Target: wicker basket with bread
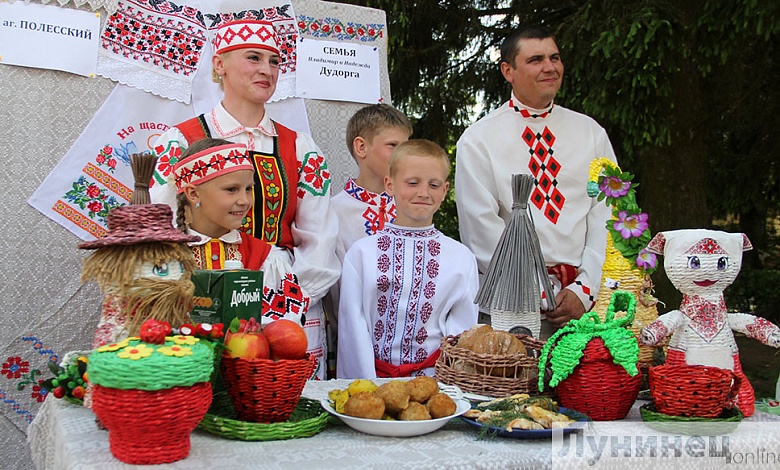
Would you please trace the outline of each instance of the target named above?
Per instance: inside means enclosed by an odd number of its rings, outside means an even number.
[[[459,335],[450,335],[442,339],[440,356],[435,367],[436,379],[445,384],[456,385],[466,392],[498,397],[522,393],[537,395],[538,359],[544,342],[530,336],[495,330],[489,325],[478,324]]]

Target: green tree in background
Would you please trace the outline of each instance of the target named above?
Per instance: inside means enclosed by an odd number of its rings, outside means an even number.
[[[638,203],[649,213],[652,232],[682,228],[716,228],[747,233],[755,249],[745,253],[745,268],[730,292],[729,307],[780,313],[778,246],[775,228],[780,206],[777,153],[780,148],[777,83],[780,69],[780,2],[769,0],[628,0],[430,1],[346,0],[352,3],[386,10],[388,25],[389,64],[393,103],[408,114],[414,122],[414,136],[435,140],[454,153],[454,144],[466,125],[509,98],[510,88],[498,71],[497,49],[507,32],[521,23],[544,23],[555,33],[566,69],[562,89],[555,102],[594,117],[608,132],[622,168],[638,175]],[[446,233],[457,238],[457,220],[453,199],[447,200],[435,222]],[[679,296],[660,269],[655,276],[658,296],[671,308],[679,304]]]

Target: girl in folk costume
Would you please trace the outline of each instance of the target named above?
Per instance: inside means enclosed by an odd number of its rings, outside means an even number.
[[[640,336],[641,342],[652,347],[671,333],[666,364],[672,365],[699,365],[712,366],[733,371],[742,380],[737,397],[737,405],[746,417],[753,414],[755,397],[752,387],[742,370],[737,347],[732,331],[737,331],[772,347],[780,347],[780,328],[766,320],[744,313],[728,313],[722,292],[734,281],[741,267],[742,251],[752,249],[752,245],[744,234],[736,234],[707,230],[679,230],[658,233],[648,245],[647,250],[664,256],[664,267],[668,277],[675,287],[683,293],[681,308],[666,313],[642,329]]]
[[[239,230],[271,244],[271,254],[285,257],[300,281],[304,296],[310,299],[304,328],[309,341],[309,352],[319,359],[317,376],[321,378],[325,375],[323,360],[326,350],[324,316],[320,300],[339,277],[339,265],[334,249],[338,228],[330,209],[330,171],[320,151],[309,135],[293,131],[270,119],[265,106],[276,89],[280,59],[276,33],[271,22],[239,19],[218,26],[214,42],[215,53],[212,60],[214,79],[224,91],[224,99],[210,112],[179,124],[165,132],[153,146],[159,157],[151,190],[152,200],[175,206],[176,190],[166,183],[173,166],[181,157],[181,152],[195,142],[207,137],[220,138],[245,145],[254,170],[254,203]]]
[[[197,269],[224,269],[227,261],[239,261],[245,269],[263,270],[264,296],[262,319],[264,323],[283,318],[303,323],[303,316],[309,300],[303,298],[296,277],[289,272],[290,268],[280,251],[271,256],[271,244],[237,230],[253,205],[254,169],[247,154],[246,146],[219,139],[206,138],[198,141],[184,151],[182,159],[175,164],[172,173],[172,184],[176,187],[178,207],[176,219],[178,228],[198,239],[189,243],[195,259]],[[281,285],[287,287],[280,292],[274,290]]]

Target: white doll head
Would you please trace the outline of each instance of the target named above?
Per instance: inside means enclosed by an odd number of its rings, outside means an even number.
[[[721,292],[734,281],[741,268],[742,252],[753,248],[745,234],[699,229],[689,229],[664,232],[658,233],[648,245],[647,250],[664,256],[664,266],[667,276],[675,287],[684,294],[689,295],[696,294],[700,295],[717,294]]]

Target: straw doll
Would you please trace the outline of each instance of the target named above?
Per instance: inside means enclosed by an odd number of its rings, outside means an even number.
[[[81,281],[95,280],[104,292],[100,318],[93,342],[93,348],[120,341],[130,336],[138,336],[141,324],[149,318],[178,325],[188,323],[194,285],[190,280],[195,265],[193,255],[186,243],[198,238],[181,232],[171,225],[172,212],[169,206],[162,204],[149,204],[148,185],[156,158],[150,155],[133,155],[131,159],[136,183],[131,204],[112,209],[107,216],[108,233],[104,237],[77,245],[82,249],[96,250],[83,263]]]
[[[722,292],[734,281],[741,267],[742,251],[753,249],[746,235],[707,230],[676,230],[657,234],[646,248],[650,251],[664,256],[664,266],[668,277],[675,287],[684,294],[680,309],[668,312],[642,329],[640,339],[642,343],[652,346],[658,344],[666,336],[671,334],[666,364],[671,365],[697,365],[712,366],[733,371],[742,381],[737,397],[737,405],[746,417],[753,414],[755,397],[752,387],[742,371],[737,348],[732,329],[774,347],[780,347],[780,328],[766,320],[746,313],[728,313]]]

